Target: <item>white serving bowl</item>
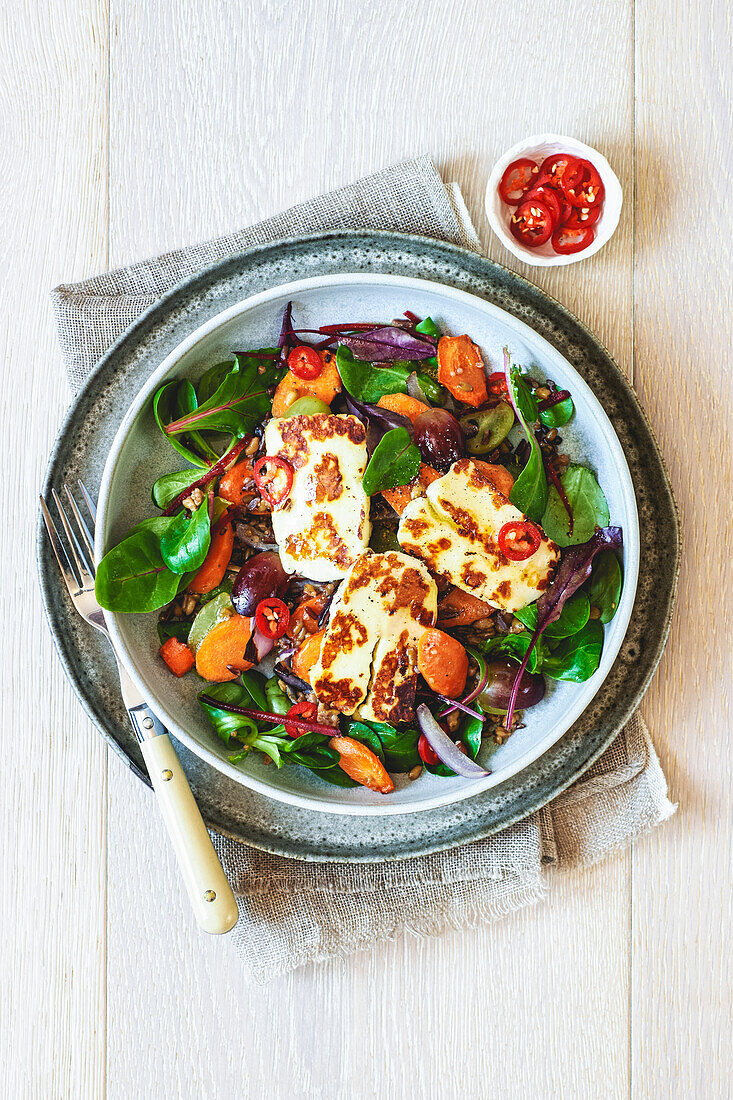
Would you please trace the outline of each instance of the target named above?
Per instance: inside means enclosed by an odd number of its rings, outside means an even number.
[[[614,233],[619,221],[623,200],[622,188],[618,179],[606,158],[596,150],[573,138],[552,134],[542,134],[529,137],[513,146],[496,162],[488,181],[485,200],[486,213],[493,232],[513,255],[531,265],[541,267],[562,266],[583,260],[598,252]],[[564,152],[589,160],[594,165],[604,183],[605,195],[603,210],[595,226],[595,240],[583,251],[569,255],[560,255],[554,251],[550,242],[534,249],[521,244],[511,233],[509,226],[510,219],[516,207],[504,203],[499,194],[498,187],[505,170],[515,160],[525,157],[535,160],[539,166],[547,156]]]
[[[427,280],[373,273],[318,276],[263,291],[229,308],[190,333],[161,364],[134,399],[115,438],[106,463],[99,496],[95,552],[97,561],[134,525],[154,512],[150,499],[151,484],[162,474],[186,465],[157,430],[150,405],[155,392],[165,379],[187,376],[196,381],[208,367],[245,348],[271,346],[279,331],[283,308],[290,299],[298,327],[315,328],[325,323],[350,320],[385,321],[409,309],[432,318],[447,331],[471,334],[494,371],[501,367],[503,346],[510,346],[515,362],[571,391],[577,413],[561,433],[570,455],[594,468],[608,501],[612,524],[623,527],[624,588],[616,615],[606,628],[600,667],[588,681],[579,685],[548,680],[545,698],[527,714],[526,725],[499,747],[484,743],[481,759],[490,758],[492,774],[479,780],[435,777],[426,771],[414,782],[398,776],[394,793],[386,797],[362,787],[347,789],[331,786],[304,768],[266,766],[254,755],[238,767],[229,762],[226,747],[214,732],[196,698],[204,683],[192,673],[180,680],[172,676],[157,653],[156,615],[106,614],[110,633],[128,671],[157,716],[187,747],[230,778],[264,795],[303,808],[341,814],[382,816],[420,811],[454,803],[501,783],[533,762],[560,738],[601,690],[626,634],[636,589],[639,563],[639,530],[635,496],[628,466],[611,422],[591,389],[555,347],[524,323],[498,307],[468,293]]]

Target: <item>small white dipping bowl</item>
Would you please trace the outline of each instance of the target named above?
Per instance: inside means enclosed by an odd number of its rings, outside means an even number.
[[[533,266],[544,267],[567,265],[587,258],[594,254],[611,238],[619,222],[623,199],[622,189],[619,180],[605,157],[591,147],[572,138],[553,134],[542,134],[529,137],[513,146],[496,162],[489,179],[486,192],[485,207],[490,226],[497,237],[514,256]],[[547,156],[565,152],[590,161],[599,173],[605,187],[605,198],[602,213],[595,225],[595,240],[583,251],[568,255],[560,255],[554,251],[550,242],[537,248],[530,248],[520,243],[511,233],[509,226],[510,219],[516,208],[503,202],[499,194],[498,187],[505,170],[516,159],[528,157],[540,165]]]

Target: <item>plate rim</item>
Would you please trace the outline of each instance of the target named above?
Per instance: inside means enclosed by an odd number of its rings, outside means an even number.
[[[307,861],[364,862],[397,860],[448,849],[493,834],[541,809],[571,785],[598,759],[636,709],[658,666],[669,635],[680,567],[680,522],[670,478],[653,429],[633,387],[604,344],[585,323],[549,293],[521,275],[487,257],[449,241],[396,231],[369,229],[333,229],[256,244],[219,259],[189,275],[150,304],[105,352],[74,398],[61,423],[44,476],[44,495],[50,491],[67,433],[98,384],[98,380],[129,339],[143,340],[159,314],[166,317],[170,303],[182,292],[193,292],[211,282],[213,276],[257,260],[260,255],[282,248],[353,241],[356,248],[361,241],[372,239],[384,247],[411,254],[434,249],[442,250],[457,264],[461,262],[493,287],[508,284],[515,301],[521,295],[559,332],[567,325],[581,350],[585,346],[604,359],[604,366],[610,369],[624,398],[633,406],[656,460],[664,497],[664,512],[670,523],[670,553],[667,563],[667,583],[662,614],[662,628],[656,632],[650,662],[631,703],[619,704],[615,726],[603,741],[582,760],[567,780],[557,785],[549,796],[532,799],[514,814],[509,814],[466,835],[397,853],[350,852],[345,854],[294,848],[287,840],[254,827],[249,833],[237,832],[217,813],[209,811],[207,817],[212,827],[223,835],[265,851]],[[36,555],[43,605],[62,665],[84,709],[115,752],[147,785],[150,781],[114,734],[116,724],[96,699],[88,698],[83,685],[75,680],[73,648],[55,628],[56,612],[52,600],[56,565],[50,559],[40,512],[37,521]]]
[[[270,799],[317,812],[356,817],[382,817],[421,813],[458,803],[492,789],[526,769],[553,746],[592,703],[610,673],[629,626],[638,583],[640,535],[637,504],[630,469],[617,434],[600,400],[572,364],[541,334],[494,303],[467,291],[428,279],[377,272],[321,274],[280,284],[252,294],[211,316],[191,331],[171,350],[134,395],[120,423],[105,463],[98,498],[98,519],[95,542],[96,564],[101,559],[107,540],[103,525],[112,504],[110,492],[120,458],[131,430],[165,377],[206,338],[233,320],[273,300],[334,287],[361,285],[413,289],[420,283],[436,294],[485,312],[521,335],[527,329],[543,358],[558,357],[571,372],[573,391],[585,395],[606,445],[610,445],[612,463],[631,514],[632,532],[624,531],[624,546],[629,538],[629,551],[633,553],[633,570],[625,564],[624,612],[627,617],[621,634],[615,629],[615,645],[604,651],[604,673],[584,702],[587,689],[570,701],[561,720],[549,728],[540,742],[506,769],[452,791],[437,792],[415,804],[405,803],[366,804],[320,800],[315,794],[281,791],[259,778],[228,764],[167,713],[164,700],[144,682],[120,629],[121,615],[104,613],[115,648],[138,690],[164,726],[205,762],[238,783]]]

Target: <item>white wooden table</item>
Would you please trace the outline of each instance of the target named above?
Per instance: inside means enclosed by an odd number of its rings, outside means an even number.
[[[4,1095],[37,1097],[336,1098],[446,1097],[715,1098],[731,1095],[731,851],[730,598],[730,266],[730,12],[722,0],[614,0],[539,4],[521,0],[370,0],[10,0],[0,25],[2,400],[6,518],[0,527],[6,594],[3,604],[2,913],[0,1044]],[[682,514],[687,550],[671,641],[643,707],[681,811],[667,826],[592,871],[554,878],[549,903],[474,932],[398,942],[329,967],[305,969],[263,988],[249,986],[229,943],[199,933],[188,910],[152,800],[92,729],[66,682],[42,619],[34,574],[35,493],[68,398],[47,297],[51,286],[249,222],[421,150],[433,154],[446,178],[458,179],[491,256],[520,270],[580,315],[633,377],[666,456]],[[627,203],[616,238],[595,259],[562,270],[525,270],[488,236],[481,194],[495,157],[525,134],[548,130],[574,135],[605,151],[622,179]]]

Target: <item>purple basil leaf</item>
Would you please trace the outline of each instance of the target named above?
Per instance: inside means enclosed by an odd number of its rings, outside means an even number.
[[[590,577],[593,559],[603,549],[620,549],[622,545],[622,529],[617,527],[609,527],[599,530],[585,543],[569,547],[564,551],[554,580],[537,602],[537,627],[539,632],[558,619],[566,602],[581,586]]]
[[[293,329],[292,322],[292,301],[288,301],[284,310],[280,336],[278,342],[278,347],[284,349],[290,344],[296,346],[298,342]]]
[[[355,359],[371,362],[383,362],[395,360],[416,360],[433,357],[435,353],[435,345],[426,339],[417,337],[405,330],[394,326],[375,328],[373,331],[349,336],[342,336],[340,342],[351,350]]]
[[[375,405],[359,402],[345,390],[343,395],[349,412],[361,420],[367,428],[367,448],[370,456],[383,436],[390,430],[399,427],[404,427],[413,439],[413,427],[408,418]]]

